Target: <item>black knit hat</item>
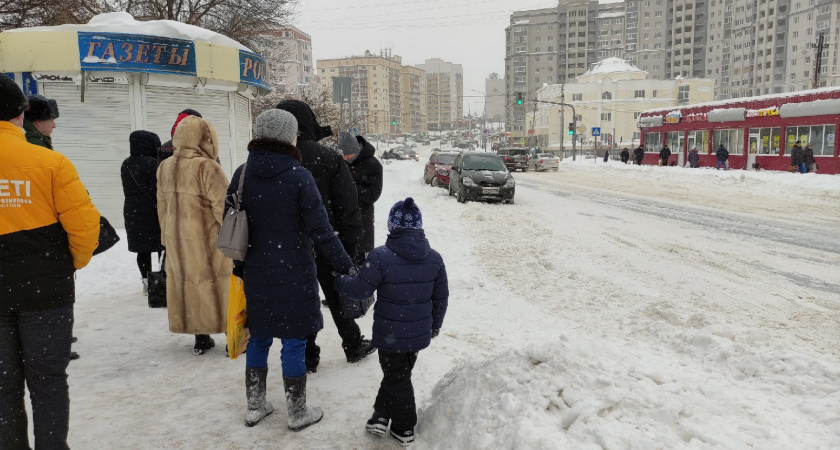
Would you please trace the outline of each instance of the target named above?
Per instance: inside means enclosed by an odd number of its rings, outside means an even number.
[[[28,95],[29,109],[25,115],[25,119],[31,122],[57,119],[59,116],[58,106],[54,99],[49,99],[41,95]]]
[[[26,97],[18,85],[8,76],[0,74],[0,121],[8,121],[15,118],[28,109],[29,105]]]

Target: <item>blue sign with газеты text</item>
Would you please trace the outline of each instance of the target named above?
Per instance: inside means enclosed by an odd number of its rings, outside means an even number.
[[[196,59],[194,42],[189,40],[154,36],[115,33],[93,32],[83,32],[78,33],[78,39],[81,67],[82,71],[121,71],[159,73],[186,75],[196,75]]]

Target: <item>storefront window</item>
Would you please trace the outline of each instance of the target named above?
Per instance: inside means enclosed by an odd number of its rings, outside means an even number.
[[[683,149],[682,141],[684,134],[683,132],[668,132],[666,136],[666,143],[673,153],[677,153],[682,151]]]
[[[688,131],[688,149],[697,148],[700,154],[708,154],[709,150],[708,146],[709,132],[707,131]]]
[[[660,152],[662,144],[662,133],[645,133],[645,153],[654,153],[658,154]]]
[[[750,129],[749,151],[751,154],[768,155],[779,155],[780,139],[780,128],[776,127],[774,128],[758,128]]]
[[[786,147],[788,155],[791,149],[797,140],[801,141],[801,144],[804,148],[810,142],[813,146],[814,156],[833,156],[834,152],[835,129],[835,125],[815,125],[813,126],[787,127],[786,132]]]
[[[743,154],[744,136],[744,129],[732,129],[728,130],[714,130],[712,140],[712,150],[714,153],[721,144],[727,149],[730,155],[739,155]]]

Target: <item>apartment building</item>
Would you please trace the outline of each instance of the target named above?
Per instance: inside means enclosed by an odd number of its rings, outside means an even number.
[[[505,115],[505,79],[497,73],[491,73],[485,80],[485,86],[484,90],[485,96],[485,112],[484,110],[485,117],[492,121],[502,121]]]
[[[273,64],[274,73],[270,74],[272,78],[272,84],[288,92],[302,93],[312,88],[316,82],[312,57],[311,37],[296,27],[289,26],[284,28],[264,32],[270,43],[269,57]]]
[[[364,56],[317,60],[317,71],[323,85],[331,92],[333,88],[333,77],[351,77],[351,95],[348,116],[357,127],[360,133],[393,136],[405,133],[417,133],[425,130],[425,100],[423,94],[423,86],[425,82],[425,72],[415,67],[403,66],[401,57],[391,54],[390,50],[384,50],[378,55],[366,51]]]
[[[460,120],[463,116],[463,69],[462,65],[445,61],[439,58],[426,59],[423,64],[418,64],[417,67],[426,73],[426,108],[428,129],[437,131],[453,129],[453,122]]]

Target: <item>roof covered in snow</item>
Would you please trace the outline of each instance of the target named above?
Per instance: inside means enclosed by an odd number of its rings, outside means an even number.
[[[627,61],[616,57],[611,57],[594,64],[591,69],[587,71],[584,75],[590,74],[601,74],[621,72],[645,72],[631,64]]]
[[[757,101],[789,98],[812,94],[828,93],[840,91],[839,87],[826,87],[822,88],[778,94],[770,94],[758,96],[737,98],[687,105],[684,106],[684,109],[688,109],[702,107],[730,107],[748,102]],[[641,115],[648,115],[661,113],[671,108],[661,108],[646,110]]]
[[[6,32],[36,32],[63,31],[104,32],[158,36],[196,41],[204,41],[213,44],[251,51],[251,50],[234,40],[218,33],[196,26],[169,20],[137,21],[128,12],[114,12],[101,14],[93,17],[87,24],[68,24],[56,26],[33,27],[10,30]]]

